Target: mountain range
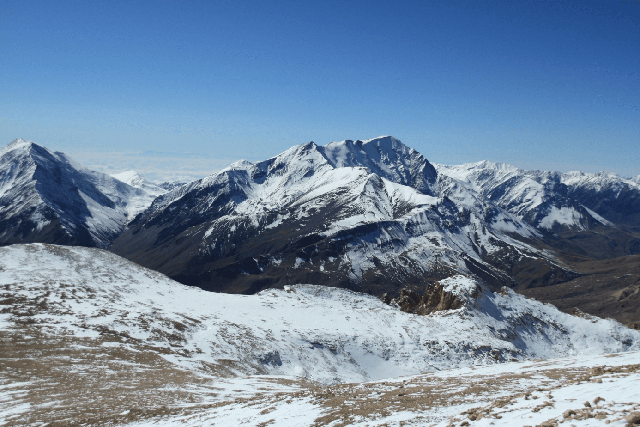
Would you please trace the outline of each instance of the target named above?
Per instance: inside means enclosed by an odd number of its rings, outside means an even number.
[[[113,176],[89,170],[60,152],[52,152],[44,147],[29,141],[18,139],[0,150],[0,244],[5,245],[15,243],[40,242],[88,246],[106,247],[122,232],[129,221],[149,206],[156,197],[175,187],[176,183],[153,184],[130,171]]]
[[[562,285],[594,275],[583,271],[586,263],[614,258],[624,260],[640,253],[640,178],[626,179],[613,174],[564,173],[521,170],[510,165],[488,162],[451,166],[432,164],[420,153],[390,136],[361,141],[347,140],[320,146],[312,142],[296,146],[263,162],[240,161],[205,178],[184,185],[147,183],[132,170],[113,177],[88,170],[65,156],[28,141],[16,140],[0,151],[0,244],[37,242],[101,247],[165,274],[182,283],[213,291],[249,294],[301,283],[325,285],[396,298],[403,289],[421,293],[434,282],[460,273],[479,277],[495,292],[505,285],[524,293],[538,292],[535,297],[550,300],[566,289]],[[615,271],[627,278],[608,287],[606,298],[633,297],[640,292],[640,280],[630,272]],[[605,314],[621,309],[615,302]],[[636,311],[624,323],[635,320]],[[537,289],[554,290],[547,295]]]
[[[434,425],[521,425],[556,426],[566,422],[582,425],[636,425],[640,418],[639,392],[640,318],[639,180],[603,173],[525,171],[509,165],[486,162],[452,166],[435,164],[391,136],[368,140],[299,145],[263,162],[240,161],[203,179],[188,183],[152,183],[130,170],[111,176],[91,171],[64,155],[25,140],[15,140],[0,152],[0,425]]]

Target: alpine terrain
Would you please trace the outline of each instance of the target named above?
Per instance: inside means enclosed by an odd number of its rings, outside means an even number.
[[[454,166],[437,165],[438,171],[457,180],[492,202],[514,214],[536,228],[543,236],[535,245],[553,251],[555,258],[578,274],[569,280],[550,283],[544,287],[531,287],[519,290],[524,294],[551,303],[568,312],[578,309],[601,317],[611,317],[636,328],[640,328],[640,213],[640,186],[637,179],[626,179],[611,173],[595,173],[571,172],[562,174],[557,172],[525,171],[509,165],[484,161],[476,163]]]
[[[337,288],[309,285],[288,286],[248,296],[207,292],[187,286],[100,249],[32,244],[0,247],[0,421],[5,425],[65,424],[100,425],[373,425],[460,425],[578,423],[582,420],[621,423],[638,407],[640,332],[626,328],[615,321],[562,313],[552,306],[530,300],[506,288],[494,293],[478,279],[457,275],[435,283],[421,308],[423,315],[401,311],[402,298],[389,304],[367,294]]]
[[[639,184],[611,175],[565,174],[525,171],[506,165],[486,162],[460,166],[434,166],[421,154],[389,136],[363,141],[341,141],[318,147],[314,142],[296,146],[273,158],[259,163],[240,161],[219,172],[159,196],[150,207],[128,225],[124,232],[109,249],[142,265],[163,272],[178,281],[208,290],[251,294],[267,288],[305,283],[335,286],[373,294],[397,297],[403,288],[422,293],[429,283],[458,273],[478,275],[495,291],[505,285],[521,291],[565,283],[584,275],[572,262],[639,253],[640,241],[635,230],[640,194]],[[615,215],[607,202],[597,203],[598,197],[616,201]]]
[[[421,154],[390,136],[363,141],[342,141],[320,146],[312,142],[294,147],[273,158],[255,163],[241,160],[218,172],[190,184],[172,183],[154,184],[131,170],[110,176],[90,171],[65,156],[28,141],[18,139],[0,150],[0,245],[35,242],[102,247],[183,283],[211,291],[250,294],[269,289],[305,283],[343,288],[395,300],[404,292],[418,302],[436,281],[458,274],[477,276],[495,292],[506,286],[538,300],[552,303],[566,312],[580,311],[614,319],[640,329],[640,269],[640,182],[608,173],[526,171],[506,164],[485,161],[457,166],[433,165]]]
[[[0,150],[0,245],[19,243],[36,242],[105,247],[124,230],[125,225],[137,214],[146,208],[156,196],[166,191],[160,188],[141,187],[137,188],[105,174],[88,170],[62,153],[54,153],[45,148],[30,141],[17,139]]]

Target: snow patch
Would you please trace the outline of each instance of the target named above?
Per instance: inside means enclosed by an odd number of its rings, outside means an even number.
[[[563,207],[559,208],[552,206],[548,213],[539,223],[539,227],[551,230],[555,223],[562,225],[570,226],[576,226],[583,230],[583,227],[580,222],[582,215],[573,208],[569,207]]]

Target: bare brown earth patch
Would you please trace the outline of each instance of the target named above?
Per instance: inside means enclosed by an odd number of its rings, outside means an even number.
[[[9,393],[13,406],[28,405],[28,409],[6,417],[4,425],[32,425],[52,423],[57,426],[68,425],[122,423],[143,417],[167,415],[176,412],[169,407],[179,401],[189,402],[200,400],[191,389],[203,386],[205,378],[179,368],[162,358],[158,348],[139,346],[126,348],[119,337],[79,338],[72,335],[52,336],[41,332],[37,327],[26,325],[17,329],[0,331],[0,383]]]
[[[575,314],[572,309],[577,308],[584,313],[605,318],[610,317],[632,328],[640,329],[640,255],[634,255],[601,260],[583,260],[575,259],[568,265],[583,275],[567,282],[550,286],[520,290],[525,296],[555,305],[564,312]]]

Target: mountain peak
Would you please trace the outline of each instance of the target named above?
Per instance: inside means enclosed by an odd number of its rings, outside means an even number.
[[[15,148],[22,145],[27,145],[36,144],[32,141],[23,139],[24,138],[17,138],[7,145],[7,148]]]
[[[396,138],[387,135],[365,140],[347,140],[332,142],[323,147],[326,149],[335,150],[343,147],[363,149],[367,151],[366,149],[376,147],[382,152],[413,150]]]
[[[167,191],[159,187],[148,190],[142,178],[134,171],[125,171],[129,182],[140,181],[141,190],[118,179],[99,172],[91,171],[60,152],[54,152],[31,141],[20,138],[15,140],[0,150],[0,220],[5,226],[0,245],[29,241],[39,241],[45,243],[77,244],[89,246],[106,246],[124,227],[127,221],[149,205],[156,196]]]
[[[356,167],[366,167],[371,173],[375,173],[380,176],[394,182],[412,187],[424,194],[433,195],[437,193],[435,187],[437,172],[425,157],[415,150],[405,145],[399,140],[391,136],[383,136],[366,140],[332,142],[319,148],[335,168]]]
[[[367,145],[372,144],[378,146],[382,148],[394,149],[403,148],[410,148],[405,145],[398,139],[392,136],[388,135],[383,135],[385,136],[381,136],[367,140],[362,141],[362,145]]]
[[[474,163],[464,164],[470,168],[481,169],[491,169],[507,171],[517,171],[520,169],[510,164],[501,162],[493,162],[487,159]]]
[[[32,141],[23,139],[21,138],[17,138],[1,149],[0,150],[0,154],[4,154],[4,153],[18,149],[28,149],[34,146],[41,147]]]
[[[133,170],[127,170],[119,173],[113,174],[111,176],[121,181],[129,184],[134,181],[137,180],[141,179],[140,175],[135,171]]]
[[[254,165],[254,163],[245,159],[241,159],[232,163],[221,171],[221,172],[226,170],[245,169]]]

